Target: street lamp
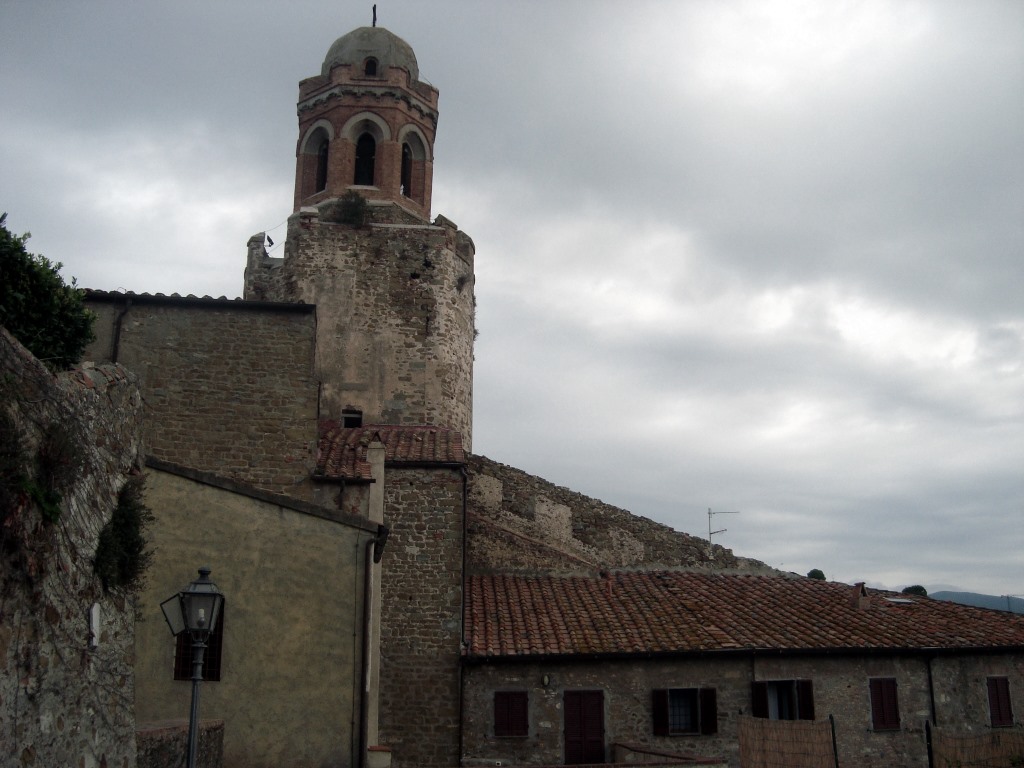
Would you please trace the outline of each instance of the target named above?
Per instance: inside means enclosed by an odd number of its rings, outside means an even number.
[[[174,637],[188,630],[192,643],[192,694],[188,737],[187,768],[196,768],[196,758],[200,687],[204,652],[209,635],[214,630],[224,602],[224,595],[209,577],[211,570],[208,566],[199,568],[199,578],[190,583],[186,588],[161,603],[161,609]]]

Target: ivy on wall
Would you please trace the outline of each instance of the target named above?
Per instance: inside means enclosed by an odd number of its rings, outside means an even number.
[[[101,580],[105,591],[117,588],[131,588],[139,586],[144,573],[152,558],[152,552],[146,548],[145,528],[152,519],[152,514],[143,501],[144,487],[143,476],[133,476],[121,489],[116,507],[109,521],[101,531],[94,560],[94,570]]]

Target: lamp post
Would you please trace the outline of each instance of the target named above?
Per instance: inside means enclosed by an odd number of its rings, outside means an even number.
[[[192,689],[187,752],[187,768],[195,768],[196,760],[200,689],[203,659],[206,643],[218,620],[225,596],[209,578],[211,571],[208,566],[199,567],[199,578],[190,583],[186,588],[161,603],[161,609],[174,637],[188,630],[192,643]]]

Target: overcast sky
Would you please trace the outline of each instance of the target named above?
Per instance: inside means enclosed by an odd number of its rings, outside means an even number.
[[[397,2],[378,0],[378,22],[414,46],[422,77],[441,90],[432,209],[454,221],[476,241],[478,328],[473,451],[696,535],[708,534],[708,509],[741,513],[714,517],[715,542],[787,570],[894,588],[916,583],[1000,594],[1024,594],[1024,4],[1018,0],[927,2]],[[371,2],[63,2],[0,0],[0,207],[14,232],[32,231],[31,249],[59,262],[83,287],[235,297],[241,292],[247,238],[264,229],[280,244],[292,203],[298,80],[316,74],[333,39],[371,20]]]

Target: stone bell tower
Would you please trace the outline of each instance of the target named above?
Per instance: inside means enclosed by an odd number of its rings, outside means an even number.
[[[431,424],[460,430],[467,450],[471,446],[474,319],[474,246],[471,239],[441,215],[430,222],[434,142],[438,116],[438,90],[419,79],[419,67],[411,46],[390,31],[376,26],[357,28],[333,42],[318,74],[299,83],[294,212],[290,218],[283,259],[267,256],[262,232],[250,238],[244,297],[251,300],[296,301],[317,304],[317,373],[321,382],[320,417],[365,424]]]

